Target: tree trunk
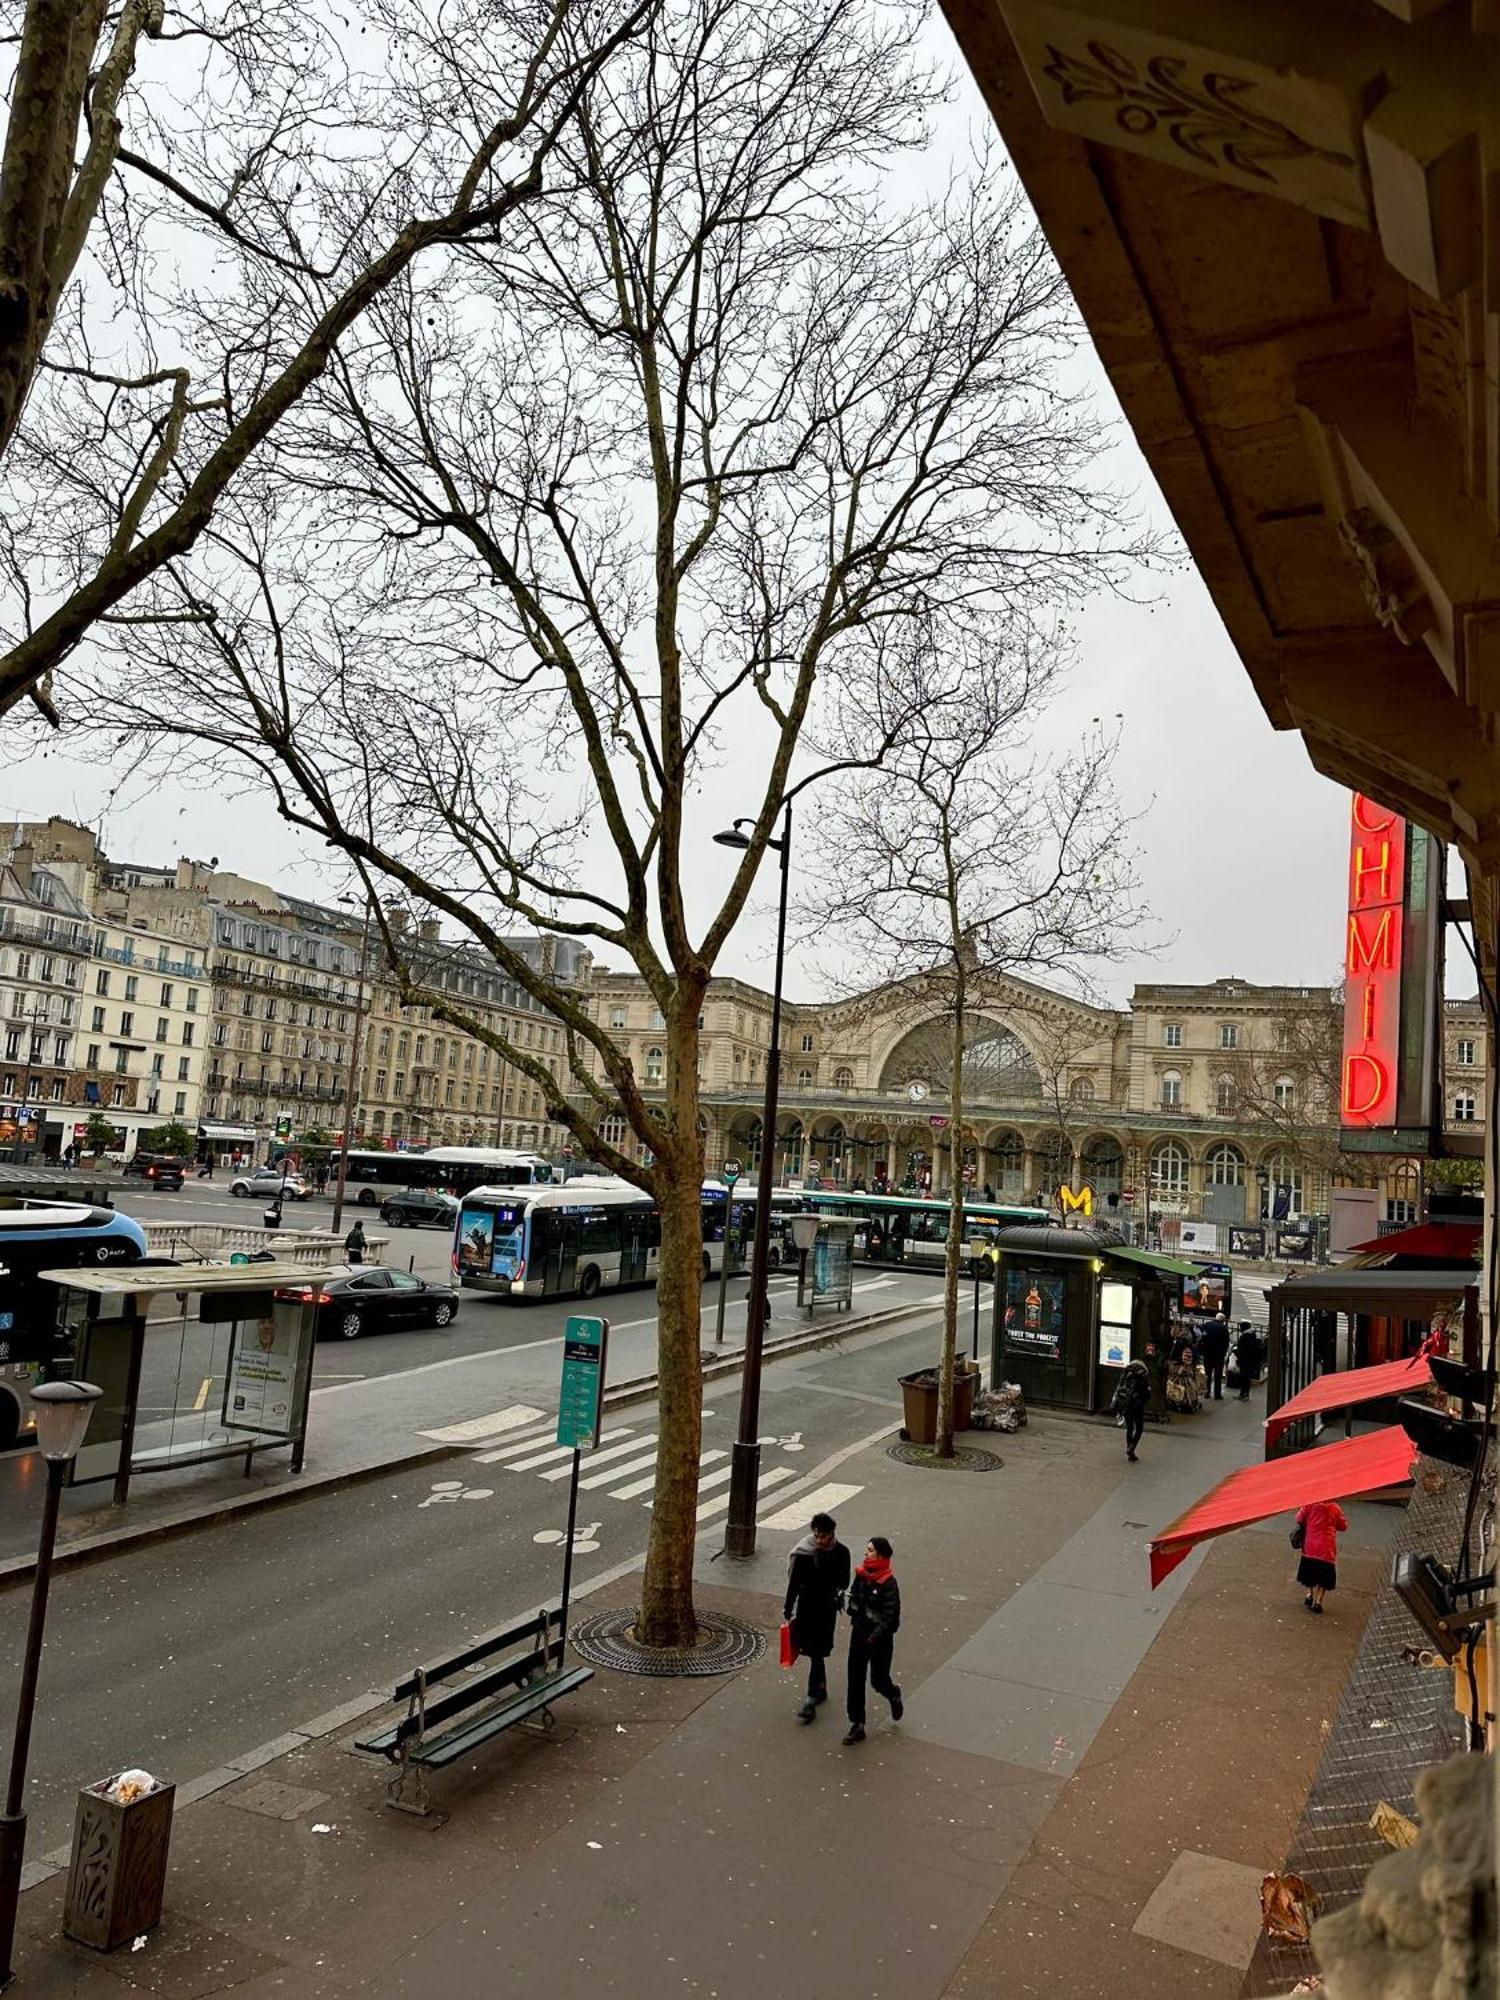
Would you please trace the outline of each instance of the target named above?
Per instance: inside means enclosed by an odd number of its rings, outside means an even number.
[[[950,1218],[945,1246],[942,1345],[939,1378],[936,1455],[950,1459],[954,1450],[955,1379],[961,1258],[964,1235],[963,1185],[961,1151],[963,1108],[962,1071],[966,1006],[961,973],[954,994],[949,1097]]]
[[[667,1116],[674,1135],[670,1152],[657,1158],[656,1173],[662,1237],[657,1280],[659,1441],[650,1531],[637,1636],[645,1645],[664,1647],[691,1646],[698,1631],[692,1597],[702,1419],[701,1332],[702,1248],[702,1160],[698,1132],[698,1017],[702,992],[680,988],[667,1033]]]

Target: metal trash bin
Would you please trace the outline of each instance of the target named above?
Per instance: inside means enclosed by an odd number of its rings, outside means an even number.
[[[161,1784],[127,1804],[106,1796],[110,1779],[82,1789],[78,1795],[62,1930],[69,1938],[100,1951],[110,1951],[157,1926],[162,1913],[175,1795],[174,1784]]]

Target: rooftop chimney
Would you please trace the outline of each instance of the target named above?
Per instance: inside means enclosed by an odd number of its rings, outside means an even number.
[[[424,942],[436,942],[440,940],[441,932],[441,921],[436,918],[428,918],[420,921],[418,928],[419,938]]]

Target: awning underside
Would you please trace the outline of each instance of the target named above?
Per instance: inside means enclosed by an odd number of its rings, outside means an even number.
[[[1289,1425],[1306,1416],[1412,1392],[1426,1386],[1433,1379],[1426,1355],[1420,1355],[1350,1370],[1328,1372],[1315,1378],[1265,1420],[1266,1450],[1269,1455]]]
[[[1313,1501],[1348,1497],[1400,1485],[1409,1479],[1417,1450],[1400,1426],[1391,1426],[1364,1436],[1241,1468],[1226,1477],[1150,1543],[1151,1582],[1153,1590],[1183,1561],[1197,1543],[1250,1523],[1295,1510]]]

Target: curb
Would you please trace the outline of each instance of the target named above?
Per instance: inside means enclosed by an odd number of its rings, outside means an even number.
[[[83,1535],[57,1548],[53,1562],[54,1571],[86,1566],[159,1542],[175,1539],[239,1518],[250,1510],[298,1503],[313,1496],[333,1492],[373,1479],[466,1455],[472,1447],[458,1444],[428,1445],[372,1463],[325,1475],[295,1475],[295,1482],[230,1497],[150,1523]],[[810,1326],[764,1345],[764,1364],[798,1353],[836,1345],[851,1336],[884,1329],[904,1318],[937,1310],[932,1302],[911,1302],[841,1325]],[[651,1398],[658,1392],[655,1373],[625,1381],[605,1391],[605,1408],[621,1407]],[[0,1595],[32,1579],[37,1565],[34,1555],[0,1559]],[[705,1362],[702,1373],[705,1382],[740,1372],[744,1351],[738,1348],[723,1358]]]

